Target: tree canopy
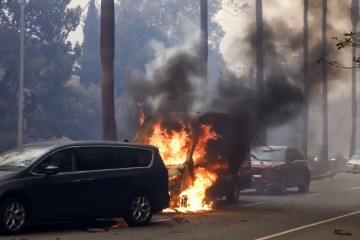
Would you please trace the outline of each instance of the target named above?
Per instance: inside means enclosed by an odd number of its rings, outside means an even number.
[[[25,41],[24,60],[24,116],[26,124],[25,135],[29,138],[48,138],[60,136],[68,126],[67,122],[70,117],[68,110],[67,98],[70,93],[67,87],[67,83],[73,71],[74,62],[80,55],[79,45],[74,46],[67,40],[68,34],[77,27],[80,22],[81,7],[67,8],[71,0],[38,0],[29,2],[25,5],[24,28]],[[0,0],[0,68],[4,70],[4,75],[0,82],[0,110],[2,117],[0,121],[0,128],[2,133],[16,131],[16,116],[19,72],[20,6],[18,1],[10,0]]]

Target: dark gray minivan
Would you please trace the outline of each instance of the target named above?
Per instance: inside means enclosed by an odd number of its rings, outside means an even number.
[[[26,226],[52,222],[76,221],[122,217],[131,226],[139,226],[147,224],[151,220],[152,214],[167,208],[169,204],[168,179],[168,173],[157,148],[150,145],[102,141],[60,141],[28,144],[10,150],[0,155],[0,232],[7,234],[15,234],[23,231]]]

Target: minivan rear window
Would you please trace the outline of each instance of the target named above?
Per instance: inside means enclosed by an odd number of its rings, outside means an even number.
[[[120,147],[116,149],[117,155],[121,169],[122,168],[144,167],[146,167],[150,166],[152,159],[153,154],[152,151],[146,149],[136,148],[135,148]]]

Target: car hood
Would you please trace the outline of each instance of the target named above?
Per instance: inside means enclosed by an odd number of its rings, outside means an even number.
[[[255,167],[259,167],[263,168],[268,167],[274,167],[282,165],[286,163],[285,161],[273,160],[252,160],[251,163],[252,166]]]
[[[359,164],[360,166],[360,160],[350,160],[349,159],[348,164]]]

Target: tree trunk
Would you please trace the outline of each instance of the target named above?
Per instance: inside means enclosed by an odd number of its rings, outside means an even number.
[[[264,106],[264,74],[263,51],[263,30],[262,7],[262,0],[256,0],[256,62],[257,70],[256,74],[257,86],[257,90],[260,100],[260,106]],[[257,143],[259,145],[266,145],[267,143],[266,123],[262,120],[263,118],[259,116],[260,120],[259,121],[259,133]]]
[[[304,53],[303,58],[303,78],[304,96],[305,102],[303,118],[303,127],[302,146],[302,150],[305,157],[307,159],[308,132],[308,108],[309,104],[308,100],[309,90],[309,82],[308,61],[308,0],[304,0],[304,20],[304,25],[303,46],[304,50],[303,48]]]
[[[201,28],[201,42],[200,40],[201,46],[200,45],[201,51],[201,59],[203,66],[203,79],[204,83],[202,89],[204,89],[203,96],[205,101],[205,105],[207,102],[207,94],[208,84],[207,75],[208,55],[208,5],[207,0],[200,0],[200,8]]]
[[[323,105],[323,138],[321,161],[321,166],[323,167],[327,167],[328,165],[328,103],[327,96],[328,92],[327,77],[327,63],[323,62],[322,69],[322,83]],[[326,60],[327,58],[327,42],[326,37],[327,31],[327,0],[323,0],[322,5],[323,16],[322,21],[322,55]]]
[[[352,95],[352,119],[351,138],[349,156],[349,157],[355,153],[356,147],[356,138],[357,126],[356,122],[357,120],[357,102],[356,81],[356,64],[354,61],[352,64],[352,91],[351,89]],[[352,28],[352,32],[356,33],[357,29],[357,24],[359,20],[359,5],[358,0],[352,0],[351,5],[351,14]],[[356,49],[354,46],[352,49],[352,59],[356,59]]]
[[[102,91],[102,118],[103,140],[110,140],[117,141],[117,134],[115,118],[114,99],[114,27],[115,23],[114,22],[115,18],[114,13],[114,0],[101,0],[101,12],[100,45],[101,58],[102,72],[102,79],[101,83]]]

